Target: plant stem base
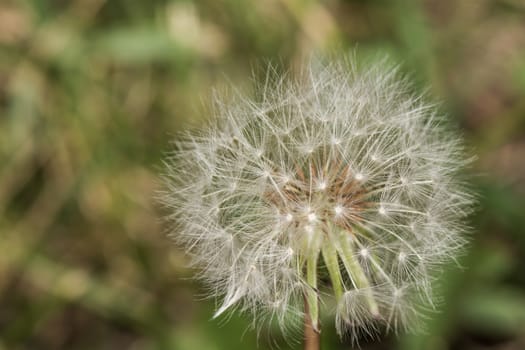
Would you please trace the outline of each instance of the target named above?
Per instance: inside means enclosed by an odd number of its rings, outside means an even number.
[[[304,350],[320,350],[320,331],[315,329],[313,325],[309,310],[308,300],[305,296],[304,309]]]

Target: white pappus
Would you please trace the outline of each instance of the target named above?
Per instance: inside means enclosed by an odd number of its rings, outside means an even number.
[[[461,140],[445,126],[435,107],[410,92],[410,84],[385,62],[358,69],[346,59],[328,64],[308,62],[296,77],[280,76],[269,68],[267,81],[259,85],[254,98],[241,93],[231,102],[218,97],[214,104],[214,120],[202,130],[185,134],[176,144],[176,149],[166,161],[165,187],[161,196],[162,203],[168,208],[172,237],[186,249],[213,297],[221,301],[216,316],[231,308],[252,312],[255,317],[269,316],[280,321],[282,328],[289,327],[287,315],[301,315],[305,298],[314,327],[319,328],[320,300],[333,298],[337,331],[341,336],[348,332],[355,340],[359,334],[375,334],[379,330],[394,330],[412,327],[422,306],[432,305],[432,271],[454,258],[465,242],[465,219],[471,210],[473,199],[458,173],[468,161],[464,156]]]

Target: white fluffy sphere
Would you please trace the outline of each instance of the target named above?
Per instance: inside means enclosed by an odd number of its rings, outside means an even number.
[[[199,132],[190,132],[177,143],[177,148],[167,162],[166,188],[161,199],[171,212],[172,236],[187,249],[213,295],[223,300],[217,315],[235,305],[256,315],[273,315],[286,327],[285,315],[302,313],[305,296],[315,327],[319,318],[318,299],[332,296],[336,304],[336,326],[340,334],[350,331],[354,336],[361,331],[369,333],[379,328],[394,329],[411,325],[420,306],[431,303],[431,271],[455,256],[464,243],[465,220],[473,200],[458,178],[458,172],[467,162],[463,156],[461,143],[443,124],[434,107],[409,92],[409,87],[396,71],[383,63],[359,70],[344,60],[324,66],[310,63],[297,78],[281,78],[272,73],[274,82],[262,84],[255,99],[239,95],[235,101],[215,101],[215,122]]]

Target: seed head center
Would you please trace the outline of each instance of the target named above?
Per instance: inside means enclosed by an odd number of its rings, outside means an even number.
[[[361,221],[362,212],[370,205],[366,187],[362,181],[365,177],[361,174],[353,172],[348,165],[344,165],[339,159],[322,164],[309,163],[307,167],[297,164],[295,173],[282,174],[278,171],[270,171],[270,178],[287,179],[279,184],[269,180],[267,190],[264,194],[265,201],[275,207],[281,214],[286,222],[305,227],[307,231],[310,226],[321,224],[334,224],[346,230],[351,231],[356,222]],[[305,221],[301,224],[301,218]]]

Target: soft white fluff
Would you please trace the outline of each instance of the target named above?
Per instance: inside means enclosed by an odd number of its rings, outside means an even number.
[[[353,337],[361,332],[370,333],[378,329],[396,329],[411,326],[421,306],[431,304],[431,272],[455,256],[464,243],[465,218],[470,210],[472,198],[458,179],[458,171],[466,162],[459,139],[444,127],[433,106],[409,92],[410,87],[397,71],[382,63],[360,70],[345,60],[327,65],[308,63],[296,79],[270,73],[266,82],[258,86],[256,97],[251,99],[241,94],[233,101],[216,100],[214,121],[204,130],[187,133],[177,144],[176,149],[166,163],[166,186],[161,199],[169,209],[173,238],[184,246],[201,272],[199,276],[209,285],[210,295],[222,300],[216,316],[233,307],[252,312],[256,317],[266,315],[279,320],[285,328],[290,314],[301,315],[304,297],[323,292],[323,299],[333,295],[336,301],[336,327],[341,335],[349,330]],[[317,271],[307,278],[308,265]]]

